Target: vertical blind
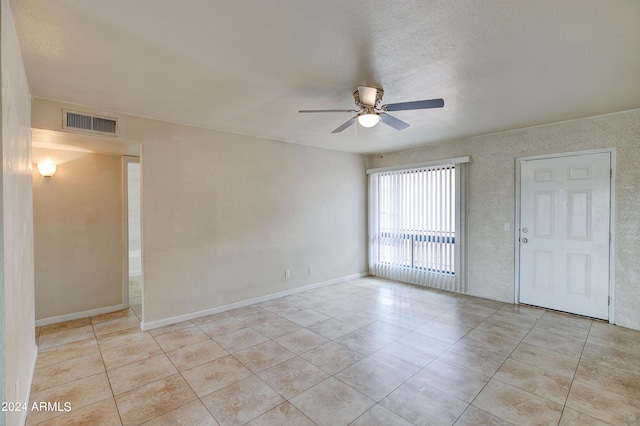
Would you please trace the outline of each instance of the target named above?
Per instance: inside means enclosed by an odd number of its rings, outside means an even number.
[[[462,197],[464,193],[462,165],[453,163],[434,166],[400,170],[369,171],[369,233],[370,273],[382,277],[459,292],[466,292],[466,281],[464,274],[463,220]]]

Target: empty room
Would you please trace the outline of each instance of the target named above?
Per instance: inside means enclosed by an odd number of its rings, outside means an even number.
[[[640,54],[640,3],[636,0],[481,1],[356,1],[0,0],[1,155],[0,184],[0,425],[357,425],[640,425]]]

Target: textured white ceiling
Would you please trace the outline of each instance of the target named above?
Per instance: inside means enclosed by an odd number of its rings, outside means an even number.
[[[486,0],[482,1],[258,0],[217,1],[207,0],[11,0],[12,7],[32,95],[119,112],[284,141],[360,153],[384,152],[471,136],[625,110],[640,108],[640,0]],[[347,113],[315,115],[296,113],[300,109],[353,109],[353,93],[357,85],[372,85],[384,88],[384,103],[444,97],[445,108],[392,113],[412,126],[400,132],[381,124],[369,130],[355,125],[340,134],[329,133],[352,116]]]

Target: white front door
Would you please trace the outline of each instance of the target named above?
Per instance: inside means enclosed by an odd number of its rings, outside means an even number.
[[[610,185],[611,154],[607,152],[531,160],[521,160],[520,191],[520,297],[519,302],[602,319],[608,319],[609,289]]]

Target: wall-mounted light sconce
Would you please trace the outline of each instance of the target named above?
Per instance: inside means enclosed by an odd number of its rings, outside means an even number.
[[[40,174],[44,177],[50,177],[54,175],[57,169],[57,168],[56,164],[49,160],[45,161],[37,164],[37,167]]]

